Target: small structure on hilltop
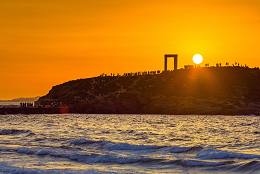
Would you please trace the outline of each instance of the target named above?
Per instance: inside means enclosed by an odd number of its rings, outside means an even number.
[[[168,71],[168,58],[174,58],[174,70],[177,70],[178,68],[178,55],[176,54],[165,54],[164,57],[164,71]]]

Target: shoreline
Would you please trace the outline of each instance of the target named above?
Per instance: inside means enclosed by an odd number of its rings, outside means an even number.
[[[0,115],[18,115],[22,114],[27,115],[31,115],[50,114],[106,114],[104,115],[110,114],[114,115],[118,114],[129,115],[220,115],[239,116],[237,115],[244,116],[260,116],[260,113],[255,112],[221,112],[188,112],[183,111],[182,113],[176,112],[167,113],[165,112],[152,113],[146,112],[74,112],[68,108],[64,107],[58,107],[56,108],[0,108]]]

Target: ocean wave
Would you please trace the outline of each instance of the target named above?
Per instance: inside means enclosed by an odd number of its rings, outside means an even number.
[[[249,173],[254,174],[259,173],[260,169],[260,161],[254,160],[252,160],[248,161],[248,160],[244,162],[237,162],[225,165],[219,166],[215,166],[211,168],[207,168],[207,170],[216,171],[225,171],[227,173]]]
[[[12,149],[12,151],[14,151],[18,153],[30,155],[44,156],[48,156],[58,158],[63,158],[79,162],[92,164],[95,163],[109,163],[124,164],[139,163],[158,162],[163,160],[161,159],[156,159],[139,156],[140,157],[133,157],[119,156],[111,155],[93,154],[95,153],[90,154],[86,154],[78,152],[60,149],[42,148],[38,149],[23,147],[21,147],[16,149]]]
[[[140,145],[124,143],[118,143],[107,141],[100,141],[90,140],[83,138],[78,138],[80,139],[75,139],[69,142],[69,144],[74,145],[94,145],[101,148],[111,151],[153,151],[160,150],[167,151],[171,153],[182,153],[192,151],[201,150],[202,148],[203,147],[195,146],[189,147],[171,146],[166,146],[148,145]]]
[[[0,129],[0,135],[12,135],[27,134],[32,134],[32,131],[28,130],[24,130],[14,129]]]
[[[260,171],[260,161],[252,160],[254,161],[248,161],[250,162],[243,163],[239,165],[237,165],[239,166],[234,169],[237,171],[247,171],[251,170],[251,172],[258,171]]]
[[[20,147],[16,149],[12,149],[18,153],[32,155],[30,154],[34,154],[34,151],[32,149],[24,147]]]
[[[43,148],[39,149],[35,149],[31,148],[21,147],[14,150],[18,153],[26,154],[30,155],[45,156],[55,157],[68,159],[73,161],[90,164],[100,163],[121,164],[131,164],[135,163],[142,164],[147,163],[168,164],[172,164],[179,165],[187,167],[206,167],[219,166],[228,164],[233,163],[229,161],[221,162],[208,161],[198,160],[191,160],[193,159],[187,160],[169,160],[157,158],[152,158],[140,156],[135,156],[129,157],[125,156],[109,155],[94,154],[94,153],[90,154],[86,154],[77,152],[69,151],[58,149]]]
[[[184,167],[213,167],[226,165],[235,163],[233,162],[235,161],[222,161],[220,162],[216,161],[212,161],[196,160],[190,159],[188,160],[176,160],[172,162],[175,164],[180,165]]]
[[[201,159],[227,159],[231,158],[242,159],[260,159],[260,155],[248,154],[232,152],[225,151],[212,149],[204,149],[200,151],[199,151],[197,155],[198,158]]]
[[[145,145],[137,145],[125,143],[118,143],[106,142],[103,147],[108,150],[119,150],[136,151],[151,150],[155,150],[165,148],[165,146],[161,146]]]
[[[218,171],[221,173],[238,173],[236,172],[243,173],[259,173],[260,169],[260,161],[254,160],[242,162],[238,162],[235,160],[228,160],[222,161],[224,160],[219,161],[199,160],[189,159],[185,159],[187,160],[176,160],[171,162],[171,163],[182,166],[183,167],[202,167],[206,169],[207,170],[214,171]]]
[[[168,148],[170,152],[175,153],[182,153],[189,152],[198,151],[203,149],[203,147],[199,146],[184,147],[178,146],[172,146],[174,147],[170,147]]]
[[[125,165],[129,164],[142,165],[154,165],[154,164],[162,166],[170,166],[174,167],[178,166],[196,168],[204,168],[208,170],[237,171],[259,171],[260,167],[260,162],[256,160],[246,161],[247,162],[242,162],[235,160],[221,160],[199,159],[177,159],[169,160],[171,159],[149,157],[140,155],[133,155],[129,156],[118,155],[114,153],[112,154],[102,154],[88,153],[80,151],[70,150],[66,150],[58,148],[36,148],[21,147],[17,148],[1,148],[2,151],[5,150],[9,152],[14,152],[22,154],[31,155],[35,155],[39,157],[39,158],[44,157],[60,158],[66,160],[88,164],[118,164]],[[27,170],[32,173],[35,173],[35,171]],[[26,172],[23,171],[22,173],[29,173],[25,170]],[[18,170],[19,172],[21,173],[19,168]]]
[[[83,138],[78,138],[80,139],[75,139],[70,141],[69,143],[73,145],[83,145],[94,144],[99,142],[103,142],[102,141],[98,141],[90,140]]]
[[[69,159],[74,161],[86,163],[92,164],[95,163],[99,163],[116,164],[126,164],[147,163],[160,162],[164,160],[162,159],[157,159],[145,157],[132,157],[120,156],[102,155],[82,155],[76,154],[78,155],[73,155],[69,157]]]
[[[69,169],[63,170],[53,170],[49,169],[45,170],[41,169],[35,169],[20,167],[12,166],[4,163],[0,163],[0,173],[17,174],[50,174],[48,173],[57,174],[95,174],[108,173],[106,172],[101,172],[94,170],[86,170],[82,171],[68,170]]]

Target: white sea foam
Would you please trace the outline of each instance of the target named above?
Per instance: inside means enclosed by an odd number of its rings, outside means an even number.
[[[11,151],[12,151],[23,154],[41,156],[49,156],[55,158],[63,158],[78,162],[89,163],[89,164],[94,163],[115,163],[119,164],[138,163],[144,163],[152,161],[159,161],[156,159],[148,158],[140,156],[141,157],[132,157],[113,155],[104,155],[91,153],[89,154],[81,152],[66,150],[61,149],[45,148],[40,148],[42,149],[36,148],[32,148],[20,147],[16,149],[10,148],[12,149],[6,149],[4,150]]]

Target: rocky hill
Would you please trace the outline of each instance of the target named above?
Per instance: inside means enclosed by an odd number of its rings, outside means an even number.
[[[222,67],[214,68],[198,68],[186,70],[179,70],[175,71],[142,75],[136,74],[130,74],[122,76],[103,76],[92,78],[76,80],[72,81],[53,87],[47,95],[40,98],[37,102],[38,107],[58,107],[67,108],[66,112],[79,113],[106,113],[145,114],[260,114],[260,70],[257,68],[253,69],[238,67]]]

